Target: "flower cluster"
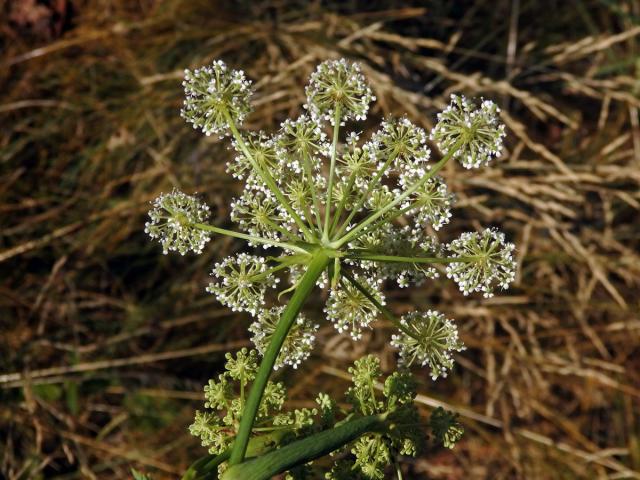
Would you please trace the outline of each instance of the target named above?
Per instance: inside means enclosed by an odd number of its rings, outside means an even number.
[[[311,75],[306,90],[306,114],[283,122],[275,132],[240,132],[238,128],[250,110],[250,84],[243,72],[229,69],[222,61],[185,73],[183,118],[208,134],[233,135],[234,158],[226,165],[229,173],[246,184],[242,194],[231,203],[231,218],[242,232],[204,225],[209,209],[195,198],[176,191],[156,199],[146,231],[162,243],[164,250],[201,251],[212,232],[245,239],[250,246],[261,246],[270,251],[263,258],[242,251],[215,264],[207,290],[226,306],[253,315],[252,339],[258,351],[263,354],[275,335],[284,308],[278,304],[283,295],[308,285],[328,290],[324,314],[337,330],[358,340],[381,314],[398,328],[391,342],[399,350],[401,363],[428,365],[433,378],[446,375],[453,365],[452,353],[463,349],[455,323],[436,311],[410,313],[398,319],[385,305],[384,288],[393,282],[402,288],[421,284],[444,271],[465,293],[480,292],[489,297],[497,287],[506,288],[515,278],[514,246],[496,229],[465,233],[447,245],[434,236],[450,222],[454,196],[439,173],[449,159],[458,159],[465,168],[482,166],[501,153],[504,134],[497,105],[485,99],[479,105],[463,96],[452,95],[450,104],[440,115],[431,133],[406,118],[386,118],[371,136],[344,128],[347,122],[365,119],[374,96],[358,64],[342,59],[322,62]],[[310,355],[318,326],[301,313],[285,337],[274,367],[297,366]],[[311,263],[321,256],[326,263],[307,279]],[[433,160],[429,142],[437,144],[442,158]],[[280,279],[289,283],[275,296]],[[378,446],[362,444],[362,451]]]
[[[352,404],[352,414],[365,416],[383,413],[389,416],[389,423],[395,427],[385,432],[371,433],[362,436],[344,448],[348,456],[337,461],[325,478],[333,480],[343,480],[357,478],[372,480],[381,480],[385,478],[385,470],[399,455],[415,456],[422,450],[425,436],[422,429],[417,427],[420,423],[419,414],[413,403],[416,393],[416,383],[412,376],[406,372],[395,372],[385,380],[382,395],[376,394],[376,386],[382,375],[379,359],[371,354],[356,361],[353,367],[349,368],[353,384],[346,392],[347,400]]]
[[[227,164],[227,172],[245,184],[241,194],[231,202],[231,219],[241,231],[206,224],[210,209],[196,198],[175,190],[154,200],[145,231],[167,251],[200,253],[213,233],[244,239],[249,246],[267,249],[264,257],[241,251],[215,264],[207,291],[232,310],[250,313],[254,320],[249,328],[256,350],[227,355],[226,370],[205,387],[205,410],[197,412],[190,430],[213,455],[229,452],[229,477],[242,478],[266,454],[262,467],[274,469],[273,459],[282,457],[283,464],[268,475],[281,473],[292,466],[290,454],[301,455],[299,464],[288,470],[286,479],[303,478],[311,467],[303,463],[313,459],[299,448],[288,449],[287,444],[314,434],[327,443],[339,429],[363,428],[343,444],[341,456],[324,478],[336,480],[382,480],[398,456],[415,456],[421,449],[426,436],[414,402],[416,383],[406,369],[415,364],[428,367],[432,378],[445,377],[454,365],[453,353],[465,350],[454,322],[438,311],[410,312],[399,317],[386,305],[384,290],[391,281],[404,288],[436,278],[442,270],[466,294],[478,292],[490,297],[497,287],[506,288],[515,280],[514,246],[496,229],[465,233],[446,245],[435,235],[450,222],[454,196],[439,173],[448,161],[456,159],[466,168],[481,167],[500,154],[505,133],[496,104],[486,99],[478,104],[455,94],[430,133],[405,117],[385,119],[371,137],[343,128],[351,121],[365,119],[374,96],[358,64],[342,59],[322,62],[311,75],[306,90],[305,114],[282,123],[276,132],[242,132],[238,129],[250,112],[251,83],[242,71],[229,69],[222,61],[185,73],[183,118],[206,134],[231,135],[235,156]],[[399,368],[381,384],[380,360],[373,356],[363,357],[350,370],[354,383],[345,394],[352,407],[346,412],[324,393],[316,397],[317,408],[284,411],[285,385],[268,380],[270,371],[288,366],[296,368],[311,355],[319,325],[302,311],[314,287],[327,290],[324,314],[337,330],[357,341],[380,315],[397,330],[391,336],[391,345],[399,351]],[[435,440],[450,449],[464,432],[454,414],[436,408],[427,424]],[[438,147],[441,159],[432,159],[430,141]],[[294,292],[287,308],[280,304],[282,296]],[[288,283],[279,293],[280,279]],[[258,355],[264,355],[258,372]],[[257,457],[249,462],[242,462],[245,457]]]
[[[198,228],[194,224],[204,223],[209,218],[209,207],[193,196],[188,195],[174,189],[170,194],[162,194],[152,202],[153,207],[149,212],[150,219],[145,225],[145,232],[153,239],[159,239],[162,245],[164,255],[171,251],[178,251],[182,256],[189,251],[200,254],[210,238],[209,233]]]
[[[416,383],[413,377],[405,371],[397,371],[387,377],[383,384],[382,395],[375,394],[382,375],[379,358],[369,355],[355,362],[354,366],[349,369],[353,384],[346,393],[347,399],[352,404],[352,414],[364,416],[385,413],[394,427],[385,432],[365,434],[344,448],[349,455],[335,462],[334,466],[325,478],[332,480],[350,480],[354,479],[379,480],[386,478],[387,467],[395,462],[398,456],[417,456],[424,448],[425,433],[421,425],[420,416],[413,402],[416,395]],[[462,436],[463,430],[454,414],[438,408],[432,414],[429,426],[436,441],[449,448]]]
[[[445,318],[444,314],[430,310],[426,312],[411,312],[402,317],[400,321],[402,329],[399,334],[393,335],[391,345],[399,349],[402,362],[408,366],[414,363],[430,367],[432,380],[434,380],[441,376],[446,377],[448,372],[453,366],[453,359],[450,353],[462,351],[465,347],[459,339],[457,327],[451,320]]]
[[[285,365],[289,365],[296,368],[311,354],[315,340],[315,334],[319,327],[319,325],[311,323],[303,314],[300,314],[291,328],[285,340],[275,364],[273,368],[278,369]],[[263,354],[271,341],[278,322],[285,307],[272,307],[274,308],[262,310],[255,321],[249,326],[249,331],[253,334],[252,341],[256,347],[259,353]]]
[[[245,78],[244,72],[237,70],[229,70],[224,62],[217,60],[210,66],[192,70],[185,70],[185,78],[183,82],[185,93],[184,105],[181,114],[186,121],[193,124],[193,129],[199,129],[207,135],[215,134],[224,135],[228,134],[230,121],[240,125],[250,110],[251,82]]]
[[[452,151],[454,157],[459,159],[464,167],[469,169],[487,165],[493,157],[501,155],[503,138],[505,136],[504,125],[499,123],[498,117],[499,109],[494,102],[484,99],[479,107],[465,97],[451,94],[451,104],[438,114],[438,122],[431,134],[431,139],[437,143],[443,154]]]
[[[438,407],[432,412],[429,424],[437,442],[442,444],[447,448],[452,449],[455,445],[462,437],[464,433],[464,429],[458,421],[458,415],[445,410],[441,407]]]
[[[245,395],[256,376],[258,354],[253,350],[242,349],[234,356],[230,353],[226,355],[225,371],[214,380],[210,380],[204,388],[205,400],[205,411],[196,411],[194,421],[189,428],[191,434],[198,437],[211,454],[220,454],[230,446],[234,439],[243,407],[246,401]],[[283,411],[286,395],[284,384],[269,381],[258,410],[258,419],[261,425],[253,434],[259,447],[266,448],[275,446],[283,440],[285,434],[296,435],[312,424],[314,416],[318,413],[317,409],[297,409],[289,412]]]
[[[506,289],[515,277],[516,263],[513,257],[514,244],[506,242],[504,234],[494,229],[487,229],[480,233],[468,232],[463,234],[448,245],[448,250],[454,255],[458,256],[460,260],[449,264],[447,268],[447,276],[452,279],[458,284],[461,291],[466,295],[473,292],[482,292],[486,298],[491,297],[496,286]]]
[[[372,142],[378,145],[382,157],[388,159],[392,159],[396,166],[401,168],[411,166],[426,165],[430,157],[431,152],[427,145],[428,134],[423,129],[415,125],[406,116],[399,119],[389,119],[382,122],[380,128],[372,137]]]
[[[434,177],[421,184],[403,205],[403,209],[406,209],[408,215],[412,215],[417,223],[422,226],[431,226],[434,230],[438,230],[443,226],[448,223],[451,217],[451,209],[453,202],[453,195],[448,192],[447,186],[440,177]],[[406,176],[402,178],[403,183],[408,184],[415,183],[419,177],[414,175],[412,180],[408,180]]]
[[[378,314],[378,305],[384,305],[385,301],[380,289],[382,281],[371,277],[360,277],[356,275],[355,281],[360,282],[370,295],[367,295],[351,283],[343,282],[338,287],[331,289],[325,310],[327,317],[340,333],[348,332],[355,341],[362,337],[362,330],[368,327],[376,318]]]
[[[246,189],[240,197],[231,202],[231,219],[235,222],[251,235],[277,240],[282,236],[282,228],[288,221],[287,214],[282,209],[278,201],[268,190],[264,191],[257,191]]]
[[[376,100],[367,84],[358,64],[349,62],[343,59],[328,61],[319,64],[316,70],[311,76],[309,83],[306,88],[307,102],[305,106],[315,118],[335,122],[336,110],[341,113],[341,121],[352,120],[365,120],[370,102]]]
[[[280,280],[271,274],[263,257],[249,255],[244,252],[228,258],[215,265],[211,274],[216,279],[208,285],[207,291],[215,295],[219,302],[236,311],[245,311],[255,315],[263,308],[265,294],[268,288],[275,288]]]

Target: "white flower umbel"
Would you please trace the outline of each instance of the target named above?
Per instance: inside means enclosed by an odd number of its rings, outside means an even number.
[[[340,282],[342,283],[331,290],[326,306],[325,311],[328,319],[333,322],[336,329],[341,333],[349,333],[353,339],[357,340],[362,337],[362,330],[368,327],[378,317],[378,307],[362,292],[350,283]],[[353,278],[366,288],[370,295],[374,297],[380,305],[384,305],[385,301],[380,289],[382,281],[368,276],[362,277],[356,274]]]
[[[145,232],[153,239],[158,239],[162,245],[164,255],[171,251],[178,251],[182,256],[189,251],[200,254],[210,238],[210,233],[192,226],[207,220],[209,216],[209,207],[196,198],[174,189],[170,194],[162,194],[152,202],[153,207],[149,212],[150,221],[145,224]]]
[[[229,118],[239,126],[250,111],[251,82],[245,78],[244,72],[240,70],[229,70],[224,62],[217,60],[210,66],[192,70],[185,70],[185,79],[183,83],[185,94],[184,105],[180,115],[188,122],[193,124],[193,128],[202,130],[206,135],[217,134],[223,136],[229,133]]]
[[[437,311],[430,310],[426,312],[412,312],[403,316],[400,321],[403,328],[398,335],[393,335],[391,345],[400,350],[400,356],[403,363],[408,366],[417,363],[423,366],[429,365],[431,371],[431,376],[433,380],[441,376],[446,377],[454,362],[451,353],[455,351],[459,352],[465,349],[458,336],[458,330],[453,322]]]
[[[444,225],[448,223],[451,217],[451,208],[454,198],[441,177],[436,176],[421,184],[402,206],[402,208],[408,215],[412,215],[418,224],[422,226],[430,225],[434,230],[438,230]],[[419,175],[415,174],[405,175],[401,176],[401,184],[406,185],[410,185],[417,182]]]
[[[271,171],[276,171],[281,155],[278,149],[276,139],[267,135],[263,132],[252,133],[248,134],[244,139],[246,147],[257,164],[262,168]],[[248,158],[241,150],[234,140],[233,146],[239,153],[233,161],[227,163],[227,170],[235,178],[241,180],[248,178],[247,183],[254,183],[260,181]]]
[[[284,342],[279,355],[274,366],[275,370],[287,365],[297,368],[301,362],[307,359],[312,351],[315,340],[315,335],[320,325],[311,323],[303,314],[299,315],[289,332]],[[274,307],[270,309],[263,310],[257,315],[257,319],[250,325],[249,330],[253,335],[251,339],[260,354],[264,354],[271,341],[278,322],[285,307]]]
[[[315,118],[331,121],[332,125],[335,120],[336,109],[339,109],[342,121],[353,120],[365,120],[370,102],[376,100],[367,84],[358,64],[350,62],[344,59],[326,61],[318,65],[317,69],[311,76],[309,83],[306,88],[307,102],[305,106]]]
[[[438,121],[431,133],[431,139],[437,143],[440,150],[444,154],[457,146],[454,157],[459,159],[464,168],[477,168],[483,165],[487,165],[491,159],[500,155],[505,134],[504,127],[499,120],[499,109],[493,101],[483,100],[479,107],[463,96],[452,94],[450,105],[438,115]]]
[[[287,119],[282,123],[278,137],[278,144],[282,148],[290,155],[300,157],[313,157],[317,155],[329,155],[330,144],[327,141],[327,136],[318,122],[307,115],[302,115],[295,120]],[[320,169],[320,162],[314,162],[315,171]]]
[[[207,291],[215,295],[220,302],[235,311],[246,311],[254,315],[264,307],[264,298],[267,288],[275,288],[279,280],[269,272],[264,257],[250,255],[243,253],[233,256],[228,257],[221,262],[216,264],[211,274],[215,280],[208,285]]]
[[[398,119],[388,119],[382,122],[380,128],[372,137],[372,142],[377,145],[382,158],[387,159],[392,159],[395,165],[396,169],[400,172],[404,171],[407,166],[416,165],[425,165],[430,157],[430,150],[427,146],[427,142],[428,136],[425,130],[415,125],[405,117]],[[388,169],[385,174],[389,173]]]
[[[400,321],[383,303],[382,282],[394,282],[402,288],[421,284],[437,276],[441,264],[465,293],[480,292],[490,296],[495,287],[506,287],[514,278],[513,248],[496,230],[466,234],[443,249],[433,233],[450,222],[453,197],[439,174],[450,159],[459,158],[465,167],[481,166],[500,153],[504,132],[495,103],[484,101],[478,105],[462,96],[452,96],[451,104],[440,115],[430,137],[441,148],[439,158],[432,159],[428,144],[429,134],[406,117],[385,119],[369,139],[360,128],[342,128],[351,121],[364,119],[374,98],[358,64],[343,59],[322,62],[312,74],[306,88],[306,114],[283,122],[275,132],[240,132],[239,127],[250,110],[250,84],[243,72],[231,70],[221,61],[185,74],[185,104],[182,114],[186,120],[206,133],[231,134],[236,157],[227,164],[228,172],[245,184],[241,195],[231,203],[231,220],[240,226],[240,232],[205,223],[209,208],[179,191],[156,199],[147,228],[149,235],[160,240],[165,251],[200,252],[212,233],[243,239],[252,247],[270,249],[264,259],[243,253],[228,258],[215,266],[208,290],[233,309],[262,315],[251,328],[261,353],[269,343],[285,346],[284,356],[266,355],[270,361],[277,358],[277,366],[299,364],[307,355],[315,329],[290,317],[276,335],[280,306],[265,305],[265,295],[282,277],[290,281],[274,299],[282,299],[282,295],[312,288],[331,289],[324,312],[337,329],[358,339],[379,313],[401,329]],[[327,263],[321,268],[313,270],[314,279],[304,279],[315,258]],[[269,331],[278,338],[272,343]]]
[[[515,248],[514,244],[506,242],[504,234],[494,229],[485,229],[482,233],[468,232],[463,234],[448,245],[448,249],[453,255],[465,258],[465,261],[450,263],[447,267],[447,276],[455,281],[465,296],[472,292],[483,292],[485,297],[491,297],[496,286],[506,289],[515,278],[516,264],[513,254]]]
[[[242,227],[242,229],[253,235],[275,240],[279,239],[284,231],[283,226],[287,221],[287,216],[281,209],[279,202],[267,191],[257,191],[246,189],[240,198],[235,199],[231,204],[231,219]]]

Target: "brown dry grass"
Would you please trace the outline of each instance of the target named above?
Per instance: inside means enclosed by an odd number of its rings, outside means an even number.
[[[8,21],[0,21],[0,278],[0,471],[6,478],[127,478],[130,466],[154,472],[156,478],[172,478],[202,451],[185,430],[200,397],[201,386],[217,369],[223,351],[246,344],[248,318],[230,314],[202,291],[211,262],[239,245],[220,238],[202,257],[163,257],[141,232],[148,200],[174,185],[201,192],[224,217],[229,199],[239,187],[223,172],[229,153],[223,144],[194,135],[178,116],[181,70],[221,57],[260,81],[250,128],[270,127],[300,110],[305,79],[318,60],[342,55],[362,61],[379,101],[373,117],[403,113],[427,127],[452,91],[499,100],[509,132],[508,152],[490,168],[469,172],[452,165],[443,173],[459,199],[448,239],[465,229],[499,225],[518,246],[520,272],[514,289],[493,299],[464,298],[446,281],[389,296],[396,310],[433,305],[457,318],[469,349],[458,357],[459,366],[449,379],[433,384],[424,376],[419,402],[427,409],[444,403],[460,411],[468,432],[455,451],[434,451],[410,465],[410,478],[640,478],[640,256],[640,59],[640,6],[633,0],[410,2],[301,2],[280,0],[248,2],[84,0],[72,2],[73,17],[62,34],[52,27],[44,37]],[[384,323],[381,328],[356,345],[324,327],[316,355],[291,382],[295,400],[304,403],[310,390],[343,388],[344,370],[353,357],[374,350],[391,366]],[[12,3],[0,3],[4,20]]]

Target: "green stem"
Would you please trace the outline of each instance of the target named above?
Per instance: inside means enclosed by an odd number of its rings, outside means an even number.
[[[408,330],[392,312],[378,301],[373,295],[352,276],[347,272],[343,272],[346,279],[358,290],[369,299],[384,316],[388,320],[396,326],[400,330],[411,337],[415,339],[415,334]]]
[[[394,160],[398,156],[394,153],[388,157],[386,161],[380,169],[376,173],[376,174],[369,182],[366,190],[359,199],[350,213],[337,232],[336,236],[342,235],[348,226],[350,222],[364,204],[369,196],[375,184],[377,184],[384,173]]]
[[[340,104],[337,103],[334,116],[334,123],[333,138],[331,154],[330,168],[327,195],[327,202],[325,208],[325,213],[323,235],[324,239],[328,239],[329,229],[330,213],[332,201],[332,194],[334,182],[336,158],[337,156],[337,146],[339,134],[341,111]]]
[[[242,137],[229,113],[226,110],[224,113],[231,131],[238,145],[253,167],[274,194],[280,203],[287,211],[291,215],[295,222],[308,239],[312,238],[311,232],[308,229],[303,221],[293,209],[278,187],[270,173],[266,170],[263,170],[250,153]]]
[[[278,474],[288,470],[297,465],[302,465],[327,454],[358,438],[365,433],[385,430],[387,426],[387,414],[378,414],[359,418],[345,423],[332,429],[323,431],[287,445],[264,455],[240,464],[234,465],[224,472],[220,479],[224,480],[267,480]]]
[[[304,168],[309,181],[312,200],[314,207],[314,214],[318,230],[321,232],[322,228],[322,222],[320,216],[320,205],[313,177],[313,166],[312,166],[309,153],[305,151],[302,155]]]
[[[394,460],[394,465],[395,467],[397,480],[403,480],[403,476],[400,464],[397,460]]]
[[[334,218],[331,224],[329,231],[329,236],[331,236],[331,232],[335,229],[339,221],[346,204],[348,198],[350,194],[357,175],[355,171],[350,174],[347,186],[335,213],[334,214]]]
[[[375,224],[371,224],[367,226],[362,233],[365,234],[368,232],[377,230],[390,221],[394,218],[398,217],[414,209],[415,205],[411,203],[410,205],[400,210],[392,212],[392,214],[388,217],[383,217],[379,219]]]
[[[375,221],[397,205],[401,203],[437,173],[451,159],[462,144],[462,138],[448,151],[446,155],[429,170],[426,175],[393,201],[388,204],[383,208],[372,214],[360,223],[340,239],[332,243],[332,248],[339,248],[356,236],[359,232],[370,224]],[[388,218],[389,221],[393,218]]]
[[[271,219],[267,218],[264,219],[266,225],[281,233],[284,236],[290,239],[291,240],[298,240],[298,237],[290,231],[272,221]]]
[[[372,254],[360,254],[356,252],[351,253],[347,252],[343,257],[353,259],[392,263],[408,263],[415,264],[424,263],[431,264],[454,263],[464,263],[477,261],[480,257],[471,256],[461,257],[413,257]]]
[[[246,240],[251,242],[289,249],[300,253],[307,254],[310,252],[302,247],[289,243],[277,241],[238,232],[206,224],[198,223],[192,223],[190,226],[203,230],[212,232],[232,237]]]
[[[191,465],[181,478],[181,480],[203,480],[209,478],[213,478],[213,473],[217,474],[217,468],[220,464],[229,459],[230,453],[230,448],[224,452],[218,455],[214,455],[212,454],[202,457]]]
[[[284,310],[273,334],[271,342],[265,352],[256,376],[249,393],[241,418],[236,438],[234,442],[230,461],[231,465],[238,464],[244,459],[247,446],[264,390],[286,337],[305,301],[315,286],[317,280],[327,266],[330,260],[326,253],[322,250],[317,250],[313,255],[311,260],[291,299]]]

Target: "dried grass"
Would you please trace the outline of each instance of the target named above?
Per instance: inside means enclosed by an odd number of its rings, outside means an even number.
[[[227,219],[227,202],[240,188],[224,174],[227,146],[192,133],[178,117],[181,70],[221,57],[260,81],[250,128],[270,127],[300,110],[305,79],[318,60],[342,55],[362,61],[379,101],[373,116],[405,113],[427,127],[453,91],[500,101],[509,133],[508,152],[489,169],[469,172],[452,165],[442,172],[458,197],[456,222],[444,233],[451,238],[464,229],[500,225],[518,245],[519,275],[514,289],[494,299],[463,298],[448,281],[437,282],[419,290],[391,292],[389,305],[398,311],[434,305],[457,319],[469,349],[458,357],[459,367],[449,379],[435,384],[424,378],[419,399],[426,409],[446,403],[461,414],[469,432],[455,451],[435,451],[409,465],[409,478],[640,478],[640,317],[640,244],[639,7],[633,0],[552,2],[517,0],[454,3],[435,1],[417,8],[406,2],[333,3],[282,1],[224,3],[178,0],[130,2],[72,1],[75,16],[63,36],[44,41],[7,23],[0,26],[0,273],[0,471],[6,478],[128,478],[130,466],[156,472],[154,478],[170,478],[202,451],[186,430],[204,382],[217,371],[223,349],[246,342],[248,318],[224,312],[203,290],[210,264],[239,245],[221,238],[200,258],[163,257],[141,232],[148,200],[174,185],[200,193]],[[377,351],[388,368],[394,359],[387,345],[387,325],[383,324],[357,345],[323,327],[317,354],[292,381],[295,401],[305,402],[309,391],[342,388],[346,365],[365,351]]]

